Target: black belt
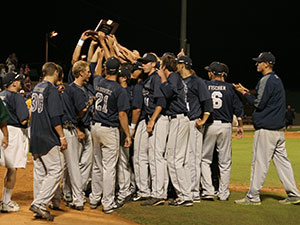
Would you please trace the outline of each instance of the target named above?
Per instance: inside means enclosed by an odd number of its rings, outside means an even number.
[[[178,118],[184,116],[186,116],[186,113],[180,113],[182,114],[169,115],[169,118],[173,119]]]
[[[97,123],[101,124],[101,126],[106,127],[113,127],[113,128],[115,127],[101,122],[92,121],[92,125],[95,125]]]

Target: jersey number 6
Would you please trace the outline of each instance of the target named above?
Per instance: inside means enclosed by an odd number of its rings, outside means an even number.
[[[216,109],[220,109],[222,106],[222,100],[223,94],[219,91],[213,91],[211,95],[213,103],[213,108]]]

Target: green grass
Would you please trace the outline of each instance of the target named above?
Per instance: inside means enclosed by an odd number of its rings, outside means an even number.
[[[278,203],[278,200],[282,199],[284,195],[272,194],[268,194],[266,193],[262,194],[263,204],[260,206],[242,206],[234,204],[232,200],[243,198],[246,193],[240,192],[232,192],[230,199],[226,202],[214,201],[215,202],[203,201],[200,203],[195,203],[193,207],[180,207],[180,208],[168,206],[168,205],[152,207],[144,207],[140,206],[140,202],[134,202],[126,204],[123,208],[120,209],[116,212],[123,217],[141,224],[162,225],[183,225],[195,224],[212,225],[221,225],[233,224],[246,225],[261,224],[265,225],[286,224],[299,224],[300,217],[299,210],[299,206],[291,205],[282,205]]]
[[[116,211],[120,216],[136,222],[140,224],[153,224],[165,225],[169,224],[176,225],[202,224],[206,225],[216,225],[220,224],[224,225],[231,224],[235,225],[238,224],[245,225],[260,224],[264,225],[289,224],[299,224],[300,216],[300,205],[282,205],[278,203],[278,200],[285,198],[286,194],[261,193],[262,206],[243,206],[237,205],[232,201],[245,197],[245,192],[232,192],[229,201],[224,202],[216,201],[213,202],[201,201],[201,203],[196,203],[193,207],[181,208],[167,206],[167,202],[164,206],[150,207],[144,207],[140,206],[140,202],[132,202],[127,204],[122,208]],[[233,160],[231,174],[231,184],[238,185],[245,185],[249,186],[252,154],[252,148],[253,138],[243,138],[241,139],[233,139]],[[298,187],[300,186],[300,139],[286,139],[286,146],[289,158],[292,164],[295,175],[296,182]],[[264,187],[277,188],[284,188],[277,175],[276,169],[271,161],[268,174],[265,182]]]
[[[252,148],[253,138],[243,138],[241,139],[233,139],[233,147],[231,176],[231,184],[238,185],[245,185],[249,186],[250,181],[250,177],[252,154]],[[300,175],[298,171],[300,171],[300,152],[299,148],[300,146],[300,139],[286,139],[286,146],[288,154],[288,157],[292,164],[297,185],[300,186]],[[271,160],[269,170],[264,186],[272,188],[284,188],[280,181],[277,175],[276,170]]]

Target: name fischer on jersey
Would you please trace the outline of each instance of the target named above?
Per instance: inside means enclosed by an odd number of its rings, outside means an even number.
[[[208,90],[226,90],[226,86],[219,86],[209,85],[208,88]]]

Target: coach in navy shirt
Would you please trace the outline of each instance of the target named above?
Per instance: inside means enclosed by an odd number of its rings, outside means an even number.
[[[234,201],[236,204],[251,205],[261,205],[260,194],[260,190],[263,185],[269,168],[269,164],[272,159],[280,179],[283,184],[288,196],[286,199],[279,201],[283,204],[296,204],[300,203],[300,194],[296,185],[291,164],[287,157],[287,154],[285,146],[285,138],[283,129],[285,125],[285,90],[282,82],[278,75],[273,70],[275,62],[275,56],[270,52],[263,52],[258,57],[253,59],[256,63],[257,69],[263,76],[258,83],[256,87],[256,95],[251,95],[248,89],[239,84],[235,85],[236,90],[243,94],[249,103],[253,105],[255,109],[253,116],[253,122],[255,129],[252,164],[251,171],[251,177],[250,188],[244,199]]]

